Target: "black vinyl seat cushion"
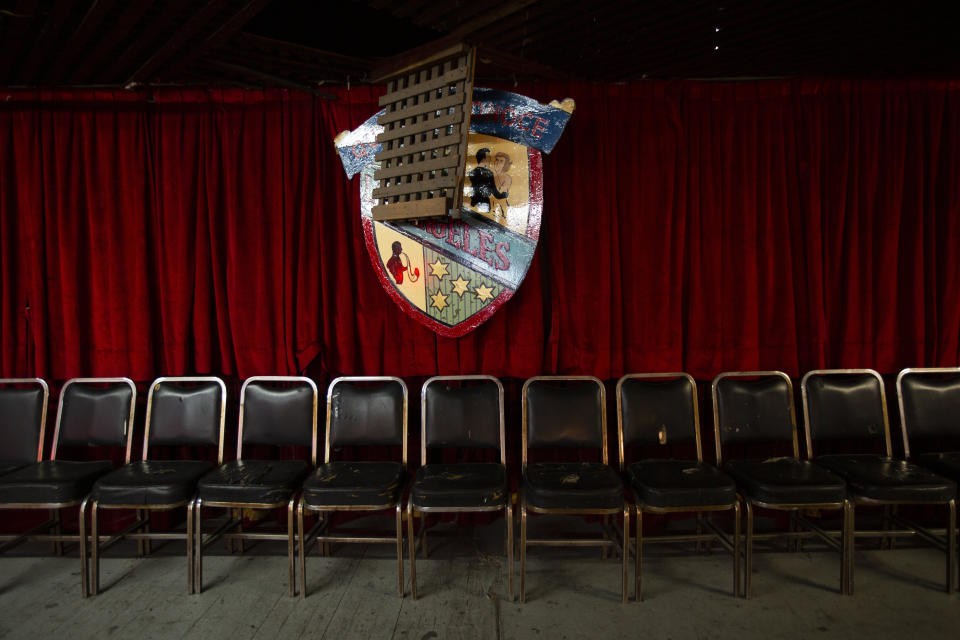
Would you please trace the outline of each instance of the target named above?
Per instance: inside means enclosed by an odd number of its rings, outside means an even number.
[[[420,468],[416,473],[411,494],[412,503],[417,507],[426,508],[458,507],[466,508],[502,507],[506,504],[507,482],[505,466],[497,463],[458,463],[456,464],[429,464]]]
[[[751,499],[768,504],[833,504],[842,502],[846,496],[846,484],[841,477],[808,461],[790,457],[779,457],[760,460],[735,460],[727,462],[724,469]]]
[[[657,459],[640,461],[628,465],[626,471],[628,480],[640,500],[651,507],[687,507],[733,505],[736,501],[736,485],[734,480],[713,466],[692,460],[666,460]]]
[[[583,463],[532,463],[527,465],[523,479],[523,489],[525,500],[529,506],[542,509],[617,509],[623,506],[623,485],[616,471],[607,464],[585,462]]]
[[[113,464],[109,461],[71,461],[53,460],[34,463],[0,476],[0,503],[40,503],[55,504],[81,501],[88,493],[96,480],[113,469]]]
[[[18,461],[0,461],[0,475],[2,475],[23,467],[30,463]]]
[[[960,452],[943,452],[935,453],[921,454],[915,457],[916,463],[938,474],[956,481],[960,481]]]
[[[155,461],[148,460],[130,463],[100,478],[94,486],[93,497],[102,505],[168,505],[186,502],[192,499],[195,493],[198,480],[214,466],[210,462],[187,460]]]
[[[198,482],[197,491],[200,498],[206,502],[222,502],[256,504],[276,504],[288,501],[291,495],[298,491],[309,470],[309,464],[301,460],[260,461],[256,460],[238,460],[224,464],[203,476]]]
[[[319,465],[315,472],[303,483],[303,499],[306,504],[313,506],[368,506],[372,507],[397,504],[403,486],[404,466],[398,462],[356,461],[336,461]]]
[[[851,493],[870,499],[894,502],[946,502],[956,497],[956,483],[917,465],[901,460],[874,455],[849,455],[840,454],[820,456],[816,463],[844,478]]]

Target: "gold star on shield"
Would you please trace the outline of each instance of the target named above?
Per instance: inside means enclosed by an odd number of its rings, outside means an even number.
[[[463,294],[467,292],[469,283],[469,280],[464,280],[460,274],[457,279],[452,281],[453,289],[452,291],[458,294],[462,298]]]
[[[489,287],[482,283],[481,286],[475,288],[474,290],[478,298],[481,302],[485,302],[493,298],[493,289]]]
[[[432,302],[431,306],[436,308],[441,312],[447,305],[448,307],[447,298],[448,296],[439,291],[438,290],[435,294],[431,295]]]
[[[448,263],[443,263],[438,256],[436,262],[428,264],[432,270],[432,274],[439,279],[441,279],[448,274]]]

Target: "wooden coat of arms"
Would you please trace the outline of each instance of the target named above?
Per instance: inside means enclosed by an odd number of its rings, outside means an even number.
[[[410,316],[444,337],[459,337],[478,327],[512,297],[529,269],[539,237],[543,202],[543,174],[541,152],[550,153],[574,110],[573,100],[545,105],[518,94],[488,89],[474,88],[465,166],[460,209],[452,215],[399,220],[374,220],[373,210],[378,203],[373,190],[379,186],[375,174],[380,167],[373,157],[382,149],[376,138],[383,130],[376,113],[355,131],[340,133],[335,142],[348,177],[360,174],[361,216],[366,246],[378,278],[392,299]]]

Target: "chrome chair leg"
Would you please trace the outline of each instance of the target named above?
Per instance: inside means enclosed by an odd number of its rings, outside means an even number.
[[[407,508],[407,530],[410,561],[411,592],[413,601],[417,599],[416,567],[415,568],[416,556],[416,541],[414,523],[414,513],[412,501],[409,501]]]
[[[752,561],[753,539],[754,529],[754,518],[752,502],[748,499],[745,501],[746,509],[746,538],[745,561],[745,575],[744,579],[745,587],[745,599],[750,599],[751,595]]]
[[[294,552],[295,540],[295,511],[296,495],[294,494],[288,503],[287,508],[287,527],[288,541],[287,539],[288,553],[289,587],[289,597],[295,597],[296,591],[295,554]]]
[[[513,507],[509,499],[505,509],[505,514],[507,534],[507,552],[508,572],[509,594],[511,603],[515,600],[514,579],[513,575],[514,571],[514,536],[513,513]]]
[[[635,564],[635,599],[639,602],[643,602],[642,579],[642,562],[643,546],[642,517],[642,510],[638,504],[634,509],[636,520]]]
[[[304,507],[302,496],[297,505],[297,528],[299,543],[300,586],[300,595],[301,599],[305,599],[306,595],[306,586],[305,557],[307,544],[304,535]]]
[[[622,585],[621,583],[622,595],[621,601],[624,605],[628,602],[628,582],[629,552],[630,546],[629,542],[630,522],[630,509],[629,505],[624,505],[623,510],[623,529],[622,552]]]
[[[78,531],[79,533],[79,552],[81,563],[81,581],[82,597],[86,599],[89,595],[89,583],[88,544],[86,532],[86,523],[88,504],[90,497],[86,496],[82,502],[79,509]]]
[[[525,586],[526,564],[527,530],[527,513],[525,501],[521,500],[520,529],[520,595],[520,602],[525,604]]]
[[[734,597],[739,597],[741,594],[741,576],[740,565],[741,555],[740,551],[741,533],[741,513],[740,498],[738,495],[737,501],[734,505],[734,585]]]
[[[403,598],[404,595],[403,547],[402,543],[403,531],[403,514],[401,500],[396,504],[396,542],[397,560],[398,582],[398,595]]]

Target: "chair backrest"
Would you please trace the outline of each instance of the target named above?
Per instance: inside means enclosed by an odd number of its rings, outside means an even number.
[[[330,383],[327,394],[326,436],[324,461],[329,462],[332,449],[347,446],[401,446],[403,464],[407,459],[407,432],[408,394],[406,385],[401,378],[382,376],[352,376],[337,378]]]
[[[901,371],[897,378],[898,399],[905,452],[905,457],[910,458],[910,447],[908,433],[917,438],[955,438],[960,436],[960,368],[908,368]]]
[[[502,384],[496,377],[484,375],[466,375],[462,376],[435,376],[425,381],[421,393],[421,464],[427,464],[427,449],[431,447],[442,448],[499,448],[501,464],[506,464],[504,420],[504,393]]]
[[[7,462],[20,462],[27,463],[42,460],[44,435],[49,393],[48,384],[40,378],[0,378],[0,460]]]
[[[522,437],[523,441],[522,462],[525,468],[529,449],[549,447],[600,449],[602,462],[608,463],[606,424],[606,402],[603,382],[596,377],[584,376],[541,376],[528,379],[522,388]]]
[[[702,461],[702,453],[699,429],[700,425],[696,381],[687,373],[649,373],[645,374],[629,374],[621,377],[616,386],[619,443],[621,464],[625,461],[625,448],[634,445],[658,445],[663,446],[691,442],[695,444],[697,460]]]
[[[223,462],[223,440],[226,402],[226,386],[219,377],[160,377],[152,382],[148,398],[143,450],[143,460],[148,459],[148,446],[176,446],[185,445],[218,447],[218,464]]]
[[[793,456],[799,456],[793,388],[790,378],[781,371],[722,372],[713,381],[712,386],[717,462],[722,462],[722,445],[735,444],[788,443],[792,445]]]
[[[884,385],[878,372],[868,369],[834,369],[830,370],[815,370],[805,374],[801,382],[808,455],[811,459],[814,455],[813,442],[819,440],[849,440],[874,441],[882,439],[886,456],[892,455]]]
[[[133,423],[136,400],[136,385],[128,378],[74,378],[67,381],[61,390],[51,459],[56,459],[60,445],[75,446],[126,446],[125,458],[129,459],[132,442]]]
[[[254,376],[244,381],[241,390],[237,451],[237,459],[243,459],[243,445],[302,446],[315,450],[318,392],[316,385],[310,378],[297,376]]]

